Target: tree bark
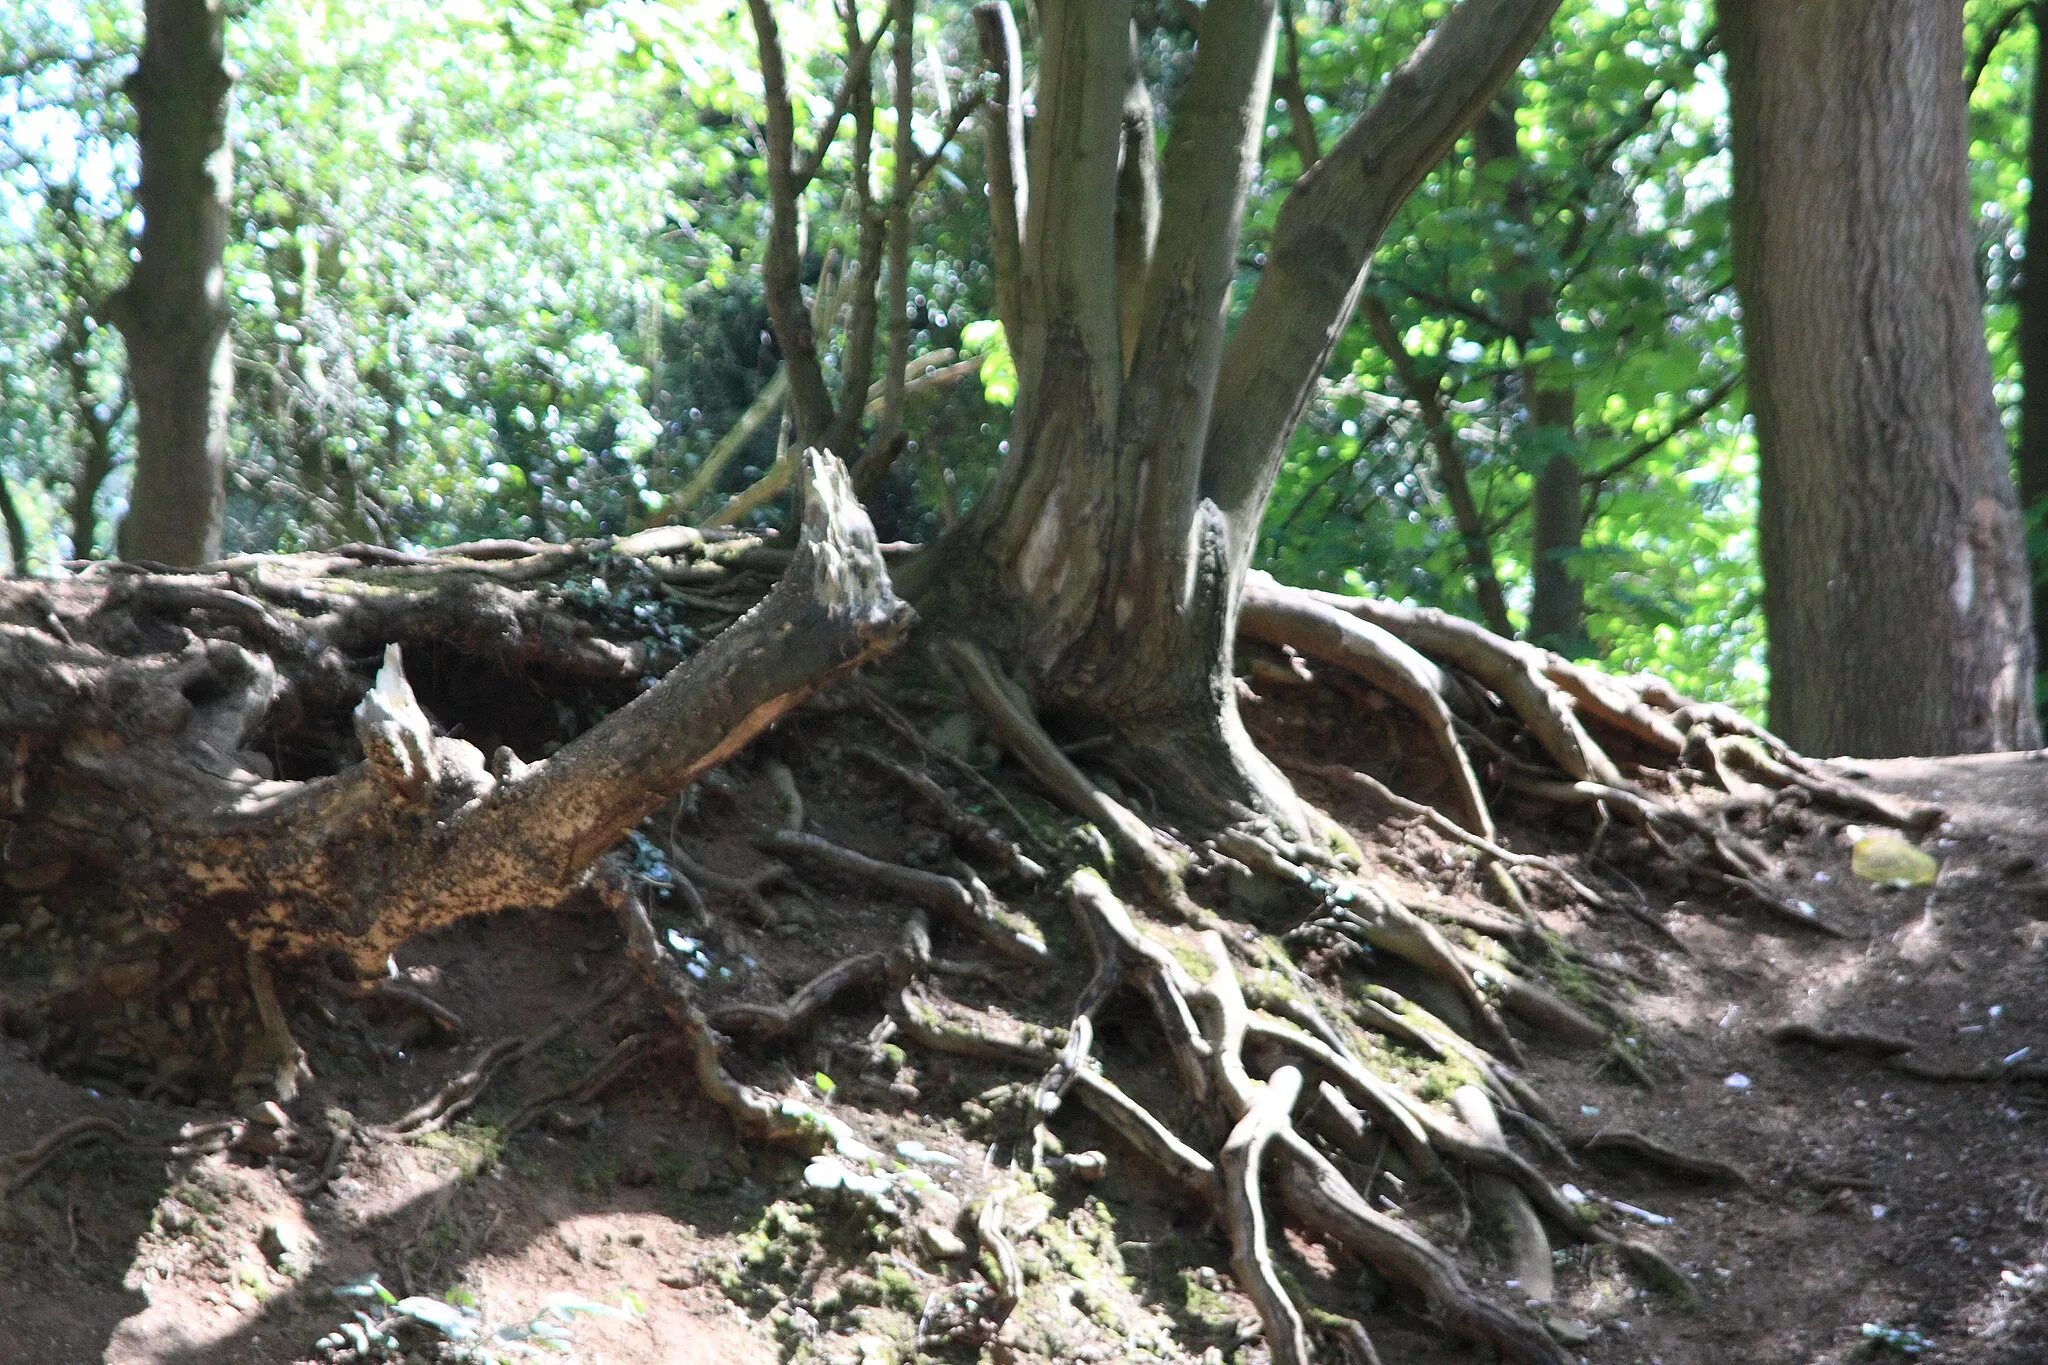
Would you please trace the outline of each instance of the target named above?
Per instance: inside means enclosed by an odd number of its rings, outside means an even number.
[[[0,471],[0,522],[4,522],[9,555],[9,573],[14,576],[26,576],[29,571],[29,545],[26,527],[12,487],[5,478],[4,471]]]
[[[1749,389],[1761,453],[1761,547],[1770,638],[1770,726],[1801,751],[1881,756],[2013,749],[2040,743],[2033,705],[2034,649],[2022,525],[1993,394],[1971,248],[1961,11],[1941,0],[1801,0],[1800,4],[1733,0],[1720,11],[1729,65],[1735,171],[1734,236]]]
[[[988,642],[1043,708],[1117,734],[1201,816],[1249,806],[1287,824],[1301,815],[1290,790],[1248,741],[1237,714],[1230,656],[1240,589],[1285,440],[1351,314],[1370,254],[1397,206],[1497,89],[1553,11],[1555,0],[1467,0],[1446,18],[1370,109],[1292,193],[1245,321],[1225,347],[1244,203],[1263,139],[1276,36],[1275,0],[1215,0],[1202,11],[1195,65],[1178,100],[1162,161],[1160,227],[1134,332],[1119,298],[1119,183],[1129,43],[1128,5],[1045,4],[1014,349],[1020,380],[1010,456],[992,488],[904,582],[919,608]],[[1126,377],[1124,337],[1136,336]]]
[[[1509,639],[1515,634],[1498,576],[1489,533],[1472,493],[1465,460],[1449,421],[1436,374],[1422,374],[1381,301],[1369,296],[1362,303],[1376,341],[1394,368],[1396,377],[1418,408],[1427,437],[1436,455],[1439,480],[1450,503],[1472,577],[1474,597],[1488,629]]]
[[[401,942],[438,925],[514,906],[552,908],[590,884],[593,866],[645,816],[819,689],[900,641],[911,624],[842,465],[811,451],[804,540],[771,594],[659,682],[539,763],[435,733],[390,643],[375,684],[353,709],[362,760],[309,780],[276,780],[250,743],[277,712],[349,693],[345,654],[397,627],[416,637],[526,648],[539,642],[557,662],[627,682],[637,671],[637,651],[572,635],[531,640],[534,627],[562,629],[543,607],[469,582],[438,597],[390,583],[357,595],[346,581],[299,582],[275,566],[230,562],[224,575],[110,575],[0,592],[0,893],[66,894],[149,930],[72,994],[71,1013],[101,998],[116,978],[150,994],[185,961],[237,973],[249,953],[302,961],[337,954],[372,976]],[[266,598],[300,606],[284,610],[228,586],[237,570]],[[393,555],[398,567],[434,568],[433,559]],[[213,631],[205,637],[171,623],[194,617]]]
[[[2024,380],[2017,465],[2021,502],[2028,524],[2034,587],[2032,600],[2036,661],[2048,657],[2048,84],[2037,58],[2031,105],[2028,160],[2030,191],[2019,307],[2018,342]],[[2038,44],[2048,18],[2048,0],[2037,0],[2032,13]]]
[[[124,557],[185,567],[220,557],[232,364],[223,261],[233,167],[225,129],[231,77],[225,65],[222,0],[147,0],[144,50],[126,89],[137,110],[141,171],[138,200],[145,219],[134,274],[109,307],[126,340],[138,418],[135,481],[119,540]]]
[[[1523,246],[1503,252],[1498,268],[1509,284],[1501,301],[1501,316],[1519,351],[1524,427],[1520,442],[1525,463],[1533,466],[1531,547],[1532,593],[1527,635],[1537,645],[1571,654],[1584,652],[1584,586],[1572,561],[1581,549],[1584,529],[1576,427],[1576,393],[1569,356],[1557,357],[1539,334],[1558,335],[1556,293]],[[1529,190],[1519,148],[1515,93],[1511,87],[1479,118],[1473,137],[1475,169],[1483,174],[1490,164],[1507,163],[1508,173],[1500,183],[1500,211],[1529,240],[1535,232]]]

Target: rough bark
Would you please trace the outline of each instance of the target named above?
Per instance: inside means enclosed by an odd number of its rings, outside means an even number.
[[[1130,22],[1127,6],[1046,5],[1014,348],[1020,377],[1010,459],[987,494],[907,582],[920,605],[979,634],[1042,705],[1109,729],[1176,773],[1173,789],[1213,813],[1236,802],[1281,819],[1298,812],[1279,777],[1253,753],[1238,721],[1229,657],[1238,591],[1283,444],[1352,310],[1370,253],[1399,203],[1499,86],[1555,6],[1547,0],[1469,0],[1451,13],[1370,110],[1292,194],[1247,317],[1226,349],[1225,323],[1246,190],[1258,163],[1277,31],[1272,0],[1229,0],[1203,9],[1196,62],[1177,105],[1163,159],[1160,228],[1134,333],[1110,281],[1118,279],[1117,196]],[[1127,378],[1122,363],[1125,335],[1136,337]]]
[[[0,471],[0,522],[4,522],[9,552],[8,570],[10,574],[21,576],[27,574],[29,552],[27,531],[12,488],[5,477],[4,471]]]
[[[2020,289],[2018,343],[2024,382],[2017,464],[2020,498],[2029,526],[2030,557],[2035,584],[2032,599],[2036,661],[2048,657],[2048,542],[2041,529],[2048,514],[2048,79],[2042,78],[2038,58],[2031,102],[2028,165],[2031,186],[2025,241],[2026,254]],[[2033,5],[2036,35],[2041,33],[2048,16],[2048,0]]]
[[[984,68],[993,79],[993,92],[982,108],[991,228],[990,253],[995,270],[997,309],[1013,351],[1017,349],[1022,326],[1021,297],[1023,225],[1029,206],[1023,114],[1023,69],[1021,47],[1013,11],[1006,0],[983,0],[974,11]]]
[[[1531,547],[1532,593],[1527,635],[1542,647],[1575,653],[1583,651],[1584,586],[1572,561],[1581,549],[1584,526],[1576,435],[1576,394],[1569,356],[1557,356],[1542,336],[1558,336],[1556,293],[1522,244],[1502,254],[1498,268],[1506,281],[1501,316],[1518,349],[1525,424],[1521,442],[1524,462],[1533,468]],[[1478,120],[1473,137],[1475,168],[1484,174],[1491,165],[1506,167],[1494,176],[1503,216],[1521,230],[1521,244],[1534,235],[1530,194],[1518,144],[1515,91],[1510,89]]]
[[[1772,4],[1735,0],[1720,12],[1730,77],[1735,173],[1734,236],[1749,389],[1762,458],[1761,549],[1770,637],[1771,727],[1805,752],[1884,756],[2011,749],[2040,743],[2033,707],[2034,649],[2022,525],[1993,396],[1970,243],[1961,11],[1937,0]]]
[[[137,197],[145,220],[131,280],[109,306],[127,341],[131,387],[138,408],[136,470],[129,511],[120,532],[123,556],[183,567],[219,558],[229,412],[233,380],[223,262],[232,168],[225,128],[231,77],[225,65],[222,0],[147,0],[143,53],[126,89],[137,110],[141,173]]]
[[[407,596],[387,588],[363,595],[368,619],[340,601],[256,574],[255,588],[282,602],[299,595],[304,612],[281,609],[203,577],[116,576],[113,582],[26,586],[0,602],[0,820],[6,888],[36,894],[78,879],[105,885],[110,906],[170,948],[119,966],[145,984],[184,960],[240,962],[244,953],[304,960],[337,953],[373,976],[397,944],[435,925],[512,906],[551,908],[585,887],[599,858],[646,815],[817,690],[902,639],[912,615],[894,595],[871,529],[838,462],[812,453],[804,540],[773,592],[660,682],[539,763],[435,733],[404,676],[396,646],[353,714],[363,760],[309,781],[277,781],[249,742],[279,707],[306,703],[305,692],[347,682],[342,653],[376,639],[378,600]],[[549,647],[566,661],[581,648],[602,671],[632,670],[625,652],[596,640]],[[446,629],[493,629],[486,600],[473,597]],[[212,622],[208,639],[172,623]],[[414,599],[406,624],[430,630]],[[385,552],[400,572],[420,558]]]

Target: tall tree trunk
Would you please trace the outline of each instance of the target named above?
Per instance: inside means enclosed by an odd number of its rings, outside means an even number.
[[[1734,126],[1736,279],[1744,308],[1746,366],[1762,461],[1761,545],[1770,640],[1771,725],[1792,744],[1809,752],[1879,756],[2011,749],[2040,742],[2033,709],[2034,650],[2022,524],[1994,399],[1970,245],[1961,8],[1944,0],[1732,0],[1721,8]]]
[[[1521,354],[1520,379],[1526,417],[1521,445],[1526,459],[1536,467],[1532,499],[1532,595],[1527,635],[1536,644],[1571,655],[1584,652],[1584,586],[1572,561],[1581,548],[1584,526],[1576,428],[1576,393],[1569,356],[1551,355],[1538,333],[1556,334],[1557,306],[1552,282],[1540,274],[1525,245],[1507,251],[1498,268],[1511,283],[1502,302],[1502,317]],[[1507,175],[1499,181],[1502,214],[1521,229],[1521,242],[1531,241],[1536,227],[1518,144],[1515,92],[1511,86],[1480,118],[1474,130],[1474,161],[1481,173],[1492,163],[1508,163]]]
[[[2048,527],[2042,523],[2048,516],[2048,188],[2048,98],[2048,79],[2043,78],[2041,58],[2037,54],[2030,121],[2028,165],[2031,184],[2018,324],[2020,354],[2024,382],[2017,464],[2022,505],[2031,524],[2039,529],[2030,538],[2035,542],[2033,610],[2037,660],[2048,657]],[[2038,54],[2041,34],[2048,31],[2048,0],[2038,0],[2033,9]]]
[[[143,55],[126,88],[137,110],[141,168],[138,198],[144,217],[139,254],[129,283],[110,307],[126,338],[138,418],[136,475],[119,545],[125,557],[183,566],[219,558],[232,367],[223,263],[232,165],[226,138],[228,95],[232,82],[224,61],[222,0],[147,0]]]
[[[0,520],[4,525],[9,554],[8,573],[15,576],[25,576],[29,573],[28,554],[28,533],[11,486],[5,478],[4,471],[0,471]]]

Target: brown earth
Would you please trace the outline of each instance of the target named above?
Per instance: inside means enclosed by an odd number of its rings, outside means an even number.
[[[80,1116],[110,1117],[136,1140],[76,1143],[0,1206],[0,1361],[196,1365],[324,1360],[315,1344],[367,1303],[332,1294],[374,1273],[392,1293],[463,1297],[486,1329],[530,1323],[559,1294],[616,1311],[573,1315],[573,1358],[598,1363],[907,1360],[920,1325],[936,1339],[979,1277],[968,1208],[993,1185],[1011,1183],[1010,1223],[1030,1290],[996,1343],[934,1343],[929,1359],[1264,1361],[1253,1309],[1230,1285],[1228,1239],[1203,1212],[1165,1190],[1087,1114],[1062,1111],[1055,1125],[1070,1151],[1101,1150],[1108,1172],[1092,1183],[1078,1161],[1039,1188],[1011,1173],[1031,1157],[1014,1104],[1034,1076],[870,1043],[880,1001],[852,995],[792,1041],[750,1050],[745,1079],[825,1108],[925,1179],[894,1181],[881,1206],[807,1185],[802,1158],[743,1146],[675,1060],[658,1053],[590,1103],[546,1103],[526,1128],[504,1135],[527,1102],[576,1082],[627,1036],[661,1033],[609,919],[512,912],[411,944],[397,956],[403,978],[461,1016],[466,1032],[451,1041],[420,1019],[283,982],[316,1078],[289,1108],[300,1126],[388,1123],[500,1040],[533,1032],[623,986],[568,1033],[502,1072],[467,1121],[417,1139],[358,1139],[326,1191],[301,1200],[261,1158],[231,1152],[165,1162],[162,1137],[222,1117],[92,1090],[48,1075],[17,1049],[0,1051],[0,1153],[21,1151]],[[1621,1127],[1740,1166],[1748,1184],[1708,1189],[1590,1162],[1572,1171],[1529,1150],[1550,1175],[1664,1218],[1642,1230],[1697,1286],[1689,1307],[1581,1248],[1559,1252],[1559,1314],[1595,1329],[1580,1352],[1591,1362],[1844,1361],[1918,1357],[1983,1365],[2048,1360],[2048,1185],[2042,1088],[2007,1078],[1937,1080],[1876,1057],[1772,1040],[1787,1022],[1908,1039],[1913,1070],[1975,1074],[2027,1049],[2048,1055],[2048,754],[1861,764],[1880,787],[1943,803],[1950,821],[1920,841],[1942,864],[1933,890],[1883,891],[1850,874],[1848,819],[1793,804],[1773,807],[1785,889],[1855,936],[1832,940],[1768,919],[1603,835],[1549,811],[1533,829],[1510,802],[1499,814],[1515,848],[1552,851],[1663,916],[1676,945],[1632,919],[1538,899],[1540,916],[1594,967],[1637,983],[1625,1058],[1533,1042],[1530,1075],[1558,1111],[1567,1145]],[[779,999],[837,956],[893,941],[900,908],[807,870],[768,895],[780,922],[764,927],[715,894],[709,926],[671,905],[662,925],[701,943],[709,996]],[[851,712],[813,707],[764,745],[794,770],[817,832],[874,855],[915,862],[943,853],[898,789],[844,753]],[[1057,897],[1007,890],[1055,948],[1050,969],[989,966],[969,939],[936,928],[947,993],[984,1009],[1061,1025],[1091,967]],[[1442,1339],[1371,1276],[1317,1245],[1290,1238],[1289,1270],[1314,1298],[1364,1317],[1386,1361],[1490,1359]],[[1477,900],[1473,864],[1433,833],[1309,783],[1411,895]],[[679,811],[673,830],[699,862],[741,873],[762,861],[747,835],[775,809],[756,751]],[[1096,1052],[1135,1096],[1171,1114],[1175,1091],[1136,1007],[1104,1014]],[[1465,1247],[1488,1294],[1514,1299],[1455,1190],[1416,1188],[1402,1215]],[[1368,767],[1371,735],[1339,736],[1253,712],[1266,743]],[[991,771],[1029,822],[1057,841],[1062,820],[968,728],[943,738]],[[0,998],[50,929],[29,911],[0,928]],[[1272,933],[1303,916],[1269,897],[1237,908]],[[1428,773],[1372,770],[1423,798]]]

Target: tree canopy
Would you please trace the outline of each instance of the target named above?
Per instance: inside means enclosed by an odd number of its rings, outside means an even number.
[[[752,32],[726,7],[641,3],[412,6],[377,2],[345,7],[252,5],[230,19],[235,180],[228,269],[238,376],[227,542],[237,550],[611,532],[711,513],[773,465],[777,424],[764,421],[708,485],[692,478],[778,371],[761,283],[767,190]],[[1429,176],[1377,253],[1368,305],[1348,330],[1287,455],[1258,556],[1289,582],[1391,594],[1481,617],[1472,552],[1483,544],[1513,625],[1529,612],[1533,473],[1561,450],[1580,471],[1587,529],[1572,562],[1586,586],[1585,648],[1619,670],[1658,669],[1692,692],[1756,706],[1764,685],[1754,534],[1754,453],[1745,427],[1727,239],[1727,115],[1711,11],[1701,5],[1572,2],[1523,64],[1500,110],[1514,125],[1509,156],[1469,138]],[[105,317],[135,231],[133,115],[118,88],[141,39],[131,6],[96,2],[11,13],[0,36],[7,137],[0,257],[6,476],[32,567],[110,551],[135,440],[120,340]],[[882,515],[891,532],[923,539],[973,501],[1001,456],[1013,393],[996,318],[979,138],[946,134],[982,85],[969,15],[944,5],[919,8],[913,145],[939,159],[916,206],[906,293],[912,359],[983,360],[977,379],[912,387],[912,451],[894,469]],[[1310,156],[1356,114],[1443,7],[1309,2],[1289,8],[1238,272],[1255,281],[1276,208]],[[2006,407],[2016,412],[2015,289],[2032,29],[1988,4],[1972,11],[1974,166],[1988,330]],[[837,22],[826,7],[780,6],[799,123],[821,124],[843,70]],[[844,211],[854,167],[842,136],[803,195],[806,277],[844,270],[859,230]],[[1138,54],[1162,109],[1186,80],[1194,41],[1187,12],[1163,5]],[[1570,424],[1533,422],[1524,389],[1548,373],[1570,375]],[[876,175],[892,173],[894,112],[877,106]]]

